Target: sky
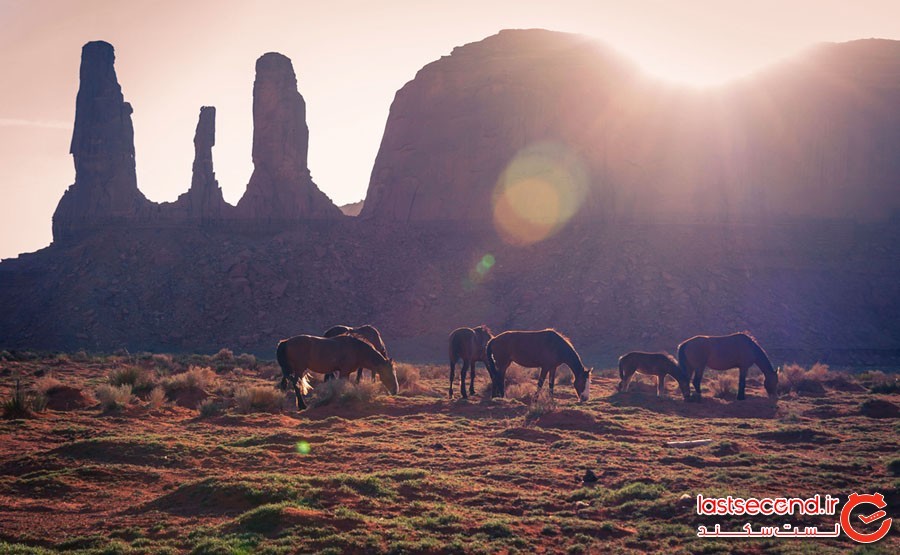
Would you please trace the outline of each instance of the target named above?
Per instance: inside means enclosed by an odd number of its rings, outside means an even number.
[[[692,87],[714,86],[750,74],[818,43],[870,38],[900,39],[900,0],[617,0],[458,0],[451,2],[420,0],[244,1],[222,0],[128,0],[0,0],[0,227],[0,259],[40,249],[52,242],[51,218],[60,197],[75,178],[70,149],[81,46],[91,40],[107,40],[116,48],[116,69],[125,99],[133,105],[138,186],[151,201],[173,201],[190,186],[194,131],[201,105],[217,107],[215,171],[226,200],[236,205],[252,173],[252,90],[255,60],[265,52],[279,51],[292,59],[300,91],[306,102],[310,133],[309,164],[314,181],[338,206],[363,199],[394,94],[424,65],[450,53],[453,47],[480,40],[507,28],[540,28],[584,34],[612,47],[654,76]]]

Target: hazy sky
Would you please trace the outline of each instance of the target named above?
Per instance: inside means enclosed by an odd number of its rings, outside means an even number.
[[[45,247],[51,241],[51,216],[62,193],[74,181],[74,167],[68,151],[73,122],[81,45],[102,38],[116,48],[116,68],[126,101],[132,103],[139,188],[152,201],[171,201],[190,187],[193,134],[201,105],[217,106],[217,135],[213,155],[217,177],[227,200],[233,204],[241,197],[251,172],[253,68],[256,58],[267,51],[278,51],[293,59],[300,92],[306,100],[310,139],[309,164],[315,182],[339,205],[363,199],[393,96],[423,66],[465,43],[480,40],[505,28],[542,28],[586,34],[609,44],[653,74],[692,85],[717,84],[748,73],[818,42],[876,37],[900,39],[900,0],[670,0],[554,0],[459,0],[452,2],[373,0],[292,1],[0,0],[0,259]]]

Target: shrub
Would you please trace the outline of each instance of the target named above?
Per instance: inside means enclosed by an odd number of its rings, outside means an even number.
[[[108,375],[108,381],[110,385],[117,386],[127,385],[131,386],[133,394],[140,394],[148,392],[153,389],[156,385],[153,375],[145,370],[137,366],[128,366],[126,367],[114,370]]]
[[[154,366],[156,366],[158,370],[161,370],[167,373],[172,371],[175,367],[175,364],[173,356],[169,354],[151,354],[151,360]]]
[[[166,400],[165,390],[160,386],[155,386],[150,392],[148,396],[148,403],[151,409],[155,410],[161,408],[165,404]]]
[[[381,383],[366,381],[357,384],[348,379],[333,379],[316,386],[313,392],[313,396],[309,403],[313,407],[332,404],[340,406],[356,402],[371,402],[381,388]]]
[[[515,399],[525,403],[529,403],[537,390],[536,384],[532,383],[522,383],[520,384],[512,384],[506,388],[506,398]]]
[[[233,353],[230,349],[222,348],[211,358],[216,361],[233,361],[235,358]]]
[[[545,414],[547,414],[555,411],[557,407],[555,399],[550,396],[549,391],[542,389],[538,395],[532,398],[525,417],[526,423],[534,420]]]
[[[51,374],[48,374],[37,379],[33,387],[34,391],[40,394],[46,395],[63,386],[63,383]]]
[[[238,412],[244,414],[259,412],[275,413],[281,411],[285,400],[285,393],[273,387],[265,386],[254,386],[249,388],[245,387],[237,389],[234,394],[235,403]]]
[[[222,403],[211,398],[207,398],[198,405],[198,410],[200,417],[205,418],[217,416],[224,412],[224,407]]]
[[[0,404],[4,418],[9,419],[25,418],[32,416],[34,412],[42,412],[46,409],[47,401],[46,396],[41,393],[35,392],[27,392],[21,388],[18,379],[11,396]]]
[[[560,367],[557,371],[557,384],[562,385],[572,385],[574,382],[574,375],[572,371],[567,367]]]
[[[419,368],[410,364],[402,363],[395,363],[394,367],[400,389],[403,394],[410,395],[415,395],[429,392],[432,390],[421,382],[421,377]]]
[[[251,354],[243,353],[236,357],[235,360],[236,364],[241,367],[247,369],[256,369],[258,364],[256,357]]]
[[[825,393],[823,383],[829,379],[831,373],[827,365],[816,362],[813,366],[807,369],[797,364],[789,364],[782,367],[779,377],[779,383],[778,388],[783,393],[794,392],[800,394],[806,393],[817,394]]]
[[[101,405],[105,411],[111,411],[120,409],[129,403],[132,397],[132,386],[128,384],[117,386],[108,384],[104,384],[97,387],[95,394]]]
[[[212,369],[207,367],[190,366],[186,372],[174,375],[164,380],[162,384],[169,396],[173,396],[179,392],[188,390],[205,391],[209,388],[218,384],[218,377]]]
[[[723,399],[730,399],[735,398],[737,394],[738,376],[731,374],[719,373],[715,380],[711,381],[710,386],[715,397]]]

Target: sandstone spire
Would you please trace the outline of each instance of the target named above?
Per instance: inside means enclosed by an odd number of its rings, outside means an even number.
[[[290,58],[278,53],[266,53],[257,60],[253,96],[253,117],[254,121],[253,152],[254,171],[244,195],[238,204],[238,213],[241,218],[270,221],[285,220],[338,218],[342,213],[313,182],[307,165],[308,137],[305,103],[298,91],[296,78]]]
[[[76,178],[59,202],[53,218],[54,239],[71,232],[133,217],[150,204],[137,187],[135,169],[135,156],[131,115],[133,107],[124,100],[114,67],[115,56],[113,46],[103,40],[86,43],[82,50],[80,73],[80,85],[76,101],[76,115],[70,151],[74,159]]]
[[[186,213],[188,219],[206,222],[221,220],[229,208],[224,199],[213,169],[212,148],[215,144],[215,124],[216,108],[211,106],[205,106],[201,108],[194,139],[195,155],[193,165],[191,186],[188,192],[179,196],[177,203]]]

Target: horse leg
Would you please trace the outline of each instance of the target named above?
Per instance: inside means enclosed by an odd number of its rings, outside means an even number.
[[[542,367],[541,370],[538,381],[537,389],[534,395],[534,399],[538,397],[543,386],[544,382],[548,375],[550,368],[548,367]]]
[[[461,376],[460,393],[463,399],[467,399],[466,384],[466,378],[468,370],[469,370],[470,362],[469,360],[464,358],[463,363],[461,370]]]
[[[658,398],[667,398],[666,389],[666,374],[661,374],[657,376],[657,394]]]
[[[551,367],[549,374],[549,383],[550,395],[552,399],[554,395],[554,390],[556,374],[558,367]]]
[[[705,365],[697,368],[695,372],[694,371],[693,384],[695,389],[696,401],[700,402],[701,398],[701,390],[700,386],[703,376],[705,369]]]
[[[506,361],[502,363],[497,365],[497,386],[498,396],[502,398],[505,397],[505,376],[508,368],[512,361]]]
[[[449,398],[452,399],[453,395],[454,382],[455,376],[455,360],[451,360],[450,365],[450,373],[449,378],[450,382],[449,393]]]
[[[358,368],[357,372],[356,383],[359,384],[361,380],[363,373],[363,368]]]
[[[295,393],[297,404],[298,411],[301,411],[307,408],[300,389],[297,384],[299,380],[295,380],[293,383],[293,388]]]
[[[738,387],[737,400],[745,400],[745,393],[746,379],[749,371],[749,367],[743,366],[739,368],[739,383]]]
[[[630,370],[625,370],[619,385],[619,391],[623,392],[627,392],[635,372],[629,369]]]
[[[477,361],[471,361],[469,372],[471,373],[470,380],[469,394],[474,396],[475,392],[474,386],[475,376],[475,367]]]

